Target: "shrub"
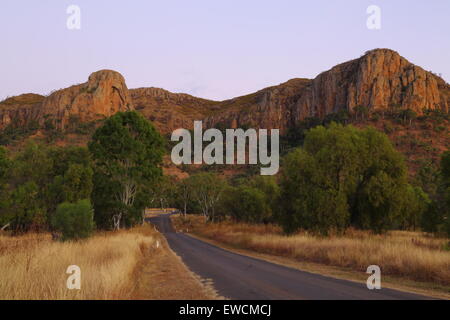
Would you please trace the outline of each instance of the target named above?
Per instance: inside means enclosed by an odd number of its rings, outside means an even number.
[[[57,231],[61,232],[64,240],[75,240],[89,237],[94,229],[93,210],[89,200],[81,200],[75,203],[70,203],[66,202],[59,205],[53,218],[52,225]]]

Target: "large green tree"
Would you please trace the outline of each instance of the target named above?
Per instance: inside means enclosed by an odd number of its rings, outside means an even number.
[[[321,126],[312,129],[307,133],[303,147],[288,155],[284,162],[281,178],[281,199],[282,214],[281,221],[286,231],[291,232],[300,228],[311,229],[321,233],[327,233],[334,229],[339,231],[350,225],[361,228],[382,232],[398,224],[401,216],[405,211],[403,198],[408,191],[406,168],[403,158],[393,147],[387,136],[373,128],[359,129],[352,126],[343,126],[332,123],[328,128]]]
[[[334,228],[342,229],[347,225],[350,215],[348,211],[348,207],[343,190],[333,187],[332,181],[333,177],[329,176],[325,170],[320,167],[320,165],[314,157],[303,149],[297,149],[288,155],[284,160],[280,185],[281,189],[279,221],[286,233],[292,233],[299,229],[306,229],[325,234]]]
[[[142,219],[142,212],[149,199],[148,195],[157,181],[162,175],[161,165],[164,148],[163,139],[153,125],[137,112],[131,111],[129,112],[120,112],[107,119],[102,127],[98,128],[94,134],[92,140],[89,144],[89,149],[92,154],[95,164],[93,200],[97,225],[104,227],[112,226],[116,230],[123,226],[133,225]]]

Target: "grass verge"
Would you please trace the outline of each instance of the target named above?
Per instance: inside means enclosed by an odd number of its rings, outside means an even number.
[[[53,300],[70,299],[198,299],[215,298],[214,293],[206,289],[186,268],[165,243],[163,237],[150,224],[129,230],[99,233],[86,240],[74,242],[64,242],[52,241],[50,234],[29,234],[17,237],[0,235],[0,299]],[[81,290],[68,290],[66,284],[69,276],[66,272],[69,265],[78,265],[81,270]],[[176,286],[174,279],[181,279]]]

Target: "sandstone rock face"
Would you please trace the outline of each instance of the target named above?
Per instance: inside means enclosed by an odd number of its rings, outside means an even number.
[[[19,96],[7,99],[0,104],[0,129],[4,128],[10,125],[17,126],[25,126],[30,123],[39,121],[39,112],[41,104],[45,97],[40,95],[34,94],[24,94]]]
[[[57,91],[46,97],[33,94],[28,94],[8,99],[0,103],[0,130],[11,124],[15,126],[25,126],[33,121],[42,126],[48,121],[54,125],[58,130],[64,130],[70,121],[77,121],[84,122],[96,120],[108,117],[120,111],[134,110],[132,101],[124,79],[122,75],[114,71],[104,70],[91,74],[87,83],[77,85]]]
[[[291,126],[308,117],[315,117],[322,118],[329,114],[345,110],[352,113],[357,106],[365,106],[371,111],[388,111],[406,109],[411,109],[421,115],[425,109],[439,109],[445,112],[449,112],[450,96],[449,85],[443,80],[430,72],[412,64],[396,52],[388,49],[378,49],[367,52],[363,57],[339,65],[321,74],[312,80],[296,79],[276,87],[265,89],[254,95],[253,101],[249,104],[242,101],[245,97],[238,98],[219,104],[221,110],[206,118],[209,127],[220,126],[223,122],[230,126],[246,126],[264,128],[279,128],[283,133]],[[234,108],[226,108],[227,104],[234,104]]]
[[[41,110],[42,117],[41,122],[45,119],[51,119],[57,128],[62,130],[66,127],[68,122],[74,119],[83,122],[91,121],[110,116],[120,111],[134,110],[132,101],[123,76],[117,72],[108,70],[103,70],[91,74],[87,83],[70,87],[56,92],[47,97],[43,102]]]
[[[342,110],[353,112],[356,106],[365,106],[371,111],[401,109],[411,109],[421,115],[425,109],[440,109],[444,111],[448,110],[448,101],[440,92],[439,85],[443,80],[431,73],[426,71],[419,67],[412,64],[396,52],[388,49],[379,49],[370,51],[360,58],[337,66],[328,71],[321,74],[313,80],[310,86],[295,105],[293,113],[295,121],[314,116],[319,117]]]
[[[214,107],[214,111],[212,115],[206,117],[205,122],[207,127],[235,128],[239,127],[272,129],[280,129],[284,131],[295,123],[293,123],[292,107],[302,95],[304,91],[310,84],[311,80],[305,79],[292,79],[285,83],[272,87],[267,88],[253,94],[228,100],[220,103]]]
[[[450,99],[450,87],[443,79],[411,63],[394,51],[387,49],[377,49],[368,52],[360,58],[338,65],[330,70],[322,73],[314,79],[294,79],[282,84],[264,89],[252,94],[220,102],[203,99],[184,94],[178,94],[157,88],[144,88],[128,90],[123,76],[114,71],[104,70],[93,73],[89,78],[88,82],[55,92],[47,97],[29,94],[8,99],[0,103],[0,130],[9,125],[23,126],[35,121],[42,126],[50,122],[58,129],[63,130],[73,121],[87,122],[108,117],[119,111],[137,110],[154,123],[162,133],[167,134],[178,128],[192,129],[194,120],[203,120],[206,127],[228,128],[245,127],[273,129],[278,128],[283,133],[307,117],[322,117],[344,110],[352,114],[357,106],[367,107],[369,111],[389,111],[405,109],[411,109],[421,115],[425,109],[438,109],[449,113]]]

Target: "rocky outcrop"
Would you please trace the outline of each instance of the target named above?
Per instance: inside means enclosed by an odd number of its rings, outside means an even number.
[[[267,88],[253,94],[236,98],[222,102],[215,106],[212,115],[205,117],[206,127],[234,128],[241,127],[250,127],[270,129],[274,128],[278,128],[283,131],[293,125],[292,106],[296,103],[310,84],[311,80],[305,79],[292,79],[285,83],[272,87]]]
[[[24,95],[8,99],[0,103],[0,129],[4,128],[9,125],[22,126],[26,125],[33,121],[42,126],[49,124],[60,130],[64,130],[71,121],[87,122],[108,117],[120,111],[130,110],[134,109],[132,101],[122,75],[114,71],[106,70],[101,70],[90,75],[88,82],[57,91],[47,97],[31,94]]]
[[[0,129],[5,128],[10,125],[18,127],[23,127],[29,124],[34,123],[38,123],[40,118],[40,108],[45,97],[40,95],[34,94],[24,94],[19,96],[9,98],[5,100],[0,103]]]
[[[229,128],[241,127],[268,128],[280,128],[282,133],[307,117],[322,117],[344,110],[352,114],[359,105],[365,107],[371,112],[410,109],[421,115],[426,109],[438,109],[449,113],[450,97],[450,87],[443,79],[411,63],[396,52],[388,49],[377,49],[368,52],[360,58],[338,65],[330,70],[322,73],[314,79],[293,79],[277,86],[270,87],[248,95],[220,102],[203,99],[184,94],[178,94],[157,88],[144,88],[128,90],[123,76],[114,71],[104,70],[93,73],[89,78],[88,82],[57,91],[47,97],[29,94],[8,99],[0,103],[0,129],[10,125],[22,126],[34,121],[42,125],[52,123],[57,129],[64,130],[73,121],[86,122],[105,118],[117,112],[136,109],[155,124],[162,133],[169,133],[178,128],[192,128],[194,120],[204,120],[206,127]]]
[[[69,121],[75,120],[77,121],[86,122],[108,117],[120,111],[134,110],[133,104],[123,77],[120,73],[108,70],[103,70],[91,74],[87,83],[75,86],[55,92],[49,96],[43,101],[41,113],[42,117],[41,122],[47,119],[53,121],[56,128],[63,130],[67,125]]]
[[[413,109],[417,114],[421,114],[427,109],[439,109],[445,112],[449,112],[450,96],[449,85],[441,78],[411,63],[394,51],[387,49],[377,49],[368,52],[360,58],[339,65],[321,74],[312,80],[300,79],[295,79],[275,87],[265,89],[256,94],[231,100],[219,104],[219,111],[207,117],[208,127],[221,126],[223,122],[229,127],[237,126],[244,127],[248,126],[266,128],[279,128],[283,133],[291,126],[308,117],[315,117],[322,118],[330,114],[345,110],[352,114],[357,106],[365,106],[370,112],[379,111],[389,111],[405,109]],[[248,97],[252,97],[251,103],[246,103]],[[226,108],[231,104],[234,108]]]
[[[294,120],[298,121],[307,117],[323,117],[328,114],[337,112],[341,110],[346,110],[352,113],[357,106],[367,107],[369,111],[386,111],[398,109],[411,109],[421,115],[425,109],[440,109],[448,112],[448,102],[439,89],[439,84],[446,84],[443,80],[435,75],[411,63],[394,51],[387,49],[378,49],[367,52],[363,57],[337,66],[328,71],[321,74],[313,80],[310,86],[295,105],[293,109]]]

